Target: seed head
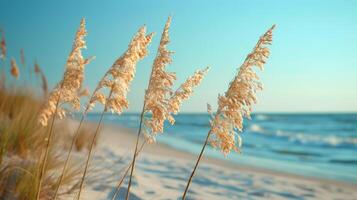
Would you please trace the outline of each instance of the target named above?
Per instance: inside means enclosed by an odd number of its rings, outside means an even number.
[[[250,119],[250,114],[252,111],[252,105],[256,103],[256,93],[258,90],[262,90],[262,85],[259,81],[259,78],[252,68],[255,66],[262,70],[265,63],[270,53],[267,45],[270,45],[272,41],[272,32],[275,26],[272,26],[259,40],[251,53],[246,58],[244,62],[239,69],[238,73],[234,79],[230,84],[229,88],[224,96],[219,96],[218,101],[218,108],[215,116],[211,121],[211,132],[212,132],[210,140],[212,146],[219,148],[225,155],[229,154],[232,149],[239,152],[239,149],[241,145],[241,138],[239,133],[243,131],[243,117]],[[238,142],[235,142],[237,138]]]
[[[78,95],[78,91],[81,87],[84,77],[84,70],[85,66],[90,62],[92,58],[88,59],[84,59],[82,55],[82,49],[86,48],[86,45],[84,39],[87,33],[85,27],[85,20],[84,17],[81,21],[80,26],[76,34],[75,39],[73,43],[72,50],[67,60],[66,64],[66,68],[64,73],[63,78],[50,93],[47,101],[41,111],[39,117],[39,123],[46,127],[48,121],[52,116],[55,112],[57,106],[57,115],[62,119],[70,109],[64,107],[65,104],[69,105],[72,109],[76,110],[80,110],[80,98]],[[36,64],[35,69],[36,71]]]
[[[5,35],[3,30],[0,30],[1,34],[2,34],[2,38],[0,44],[1,53],[0,54],[0,59],[1,59],[5,60],[7,53],[7,49],[6,44]]]
[[[19,75],[19,69],[17,65],[16,61],[13,57],[11,60],[11,75],[17,79],[18,79]]]
[[[209,69],[209,67],[206,68],[202,70],[198,70],[183,83],[170,98],[169,101],[169,112],[175,115],[179,112],[181,105],[184,100],[188,100],[191,95],[192,95],[193,91],[193,89],[199,85]],[[175,121],[172,115],[168,115],[168,119],[171,124],[174,124]]]
[[[152,39],[154,33],[146,34],[146,27],[142,26],[138,31],[130,43],[127,50],[121,57],[117,59],[101,80],[97,86],[91,98],[87,107],[86,112],[90,110],[94,107],[95,103],[99,103],[105,105],[105,109],[118,114],[121,114],[123,110],[128,108],[129,104],[127,98],[127,94],[129,90],[130,84],[133,79],[135,75],[137,62],[143,59],[148,53],[147,48]],[[104,88],[110,89],[110,96],[106,97],[102,90]]]

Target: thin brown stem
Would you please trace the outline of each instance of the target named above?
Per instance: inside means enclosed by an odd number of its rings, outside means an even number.
[[[137,135],[135,149],[132,163],[130,176],[127,191],[126,196],[126,200],[130,199],[129,198],[130,190],[132,179],[132,177],[135,166],[136,157],[137,153],[138,145],[141,133],[143,118],[145,110],[145,99],[144,102],[140,118],[140,121],[138,133]]]
[[[105,103],[104,108],[101,114],[100,119],[96,128],[96,130],[92,139],[89,151],[87,158],[85,167],[82,178],[81,177],[80,187],[77,198],[77,200],[81,199],[80,198],[81,193],[83,189],[83,185],[84,183],[85,177],[87,173],[88,168],[92,153],[95,141],[97,137],[99,130],[101,124],[104,116],[104,114],[107,108],[107,103],[106,105]],[[112,96],[113,90],[114,89],[111,89],[109,94],[108,99]]]
[[[87,154],[87,158],[85,168],[81,179],[79,192],[78,193],[77,200],[81,199],[80,198],[81,193],[83,189],[84,180],[88,169],[89,163],[92,153],[92,152],[97,135],[99,131],[100,126],[102,122],[105,111],[105,109],[104,108],[101,114],[100,119],[97,126],[96,130],[92,139],[88,155]]]
[[[202,148],[198,158],[197,160],[194,168],[187,183],[185,190],[182,197],[182,200],[185,200],[187,192],[193,177],[200,161],[202,157],[206,146],[207,146],[209,137],[211,133],[211,130],[210,130],[207,135],[205,142]]]
[[[40,198],[41,187],[42,181],[43,176],[45,172],[47,160],[48,159],[48,155],[51,142],[53,133],[53,129],[55,120],[57,113],[58,107],[60,100],[60,95],[57,101],[55,109],[54,114],[52,119],[48,136],[46,146],[44,157],[43,159],[41,168],[39,176],[39,183],[38,183],[36,199],[39,200]]]
[[[115,199],[117,196],[119,192],[120,187],[128,173],[131,167],[133,162],[131,162],[129,166],[127,168],[124,174],[121,178],[116,187],[116,190],[111,200],[115,200]],[[146,143],[146,141],[144,141],[141,146],[138,152],[137,153],[137,157],[138,155],[142,150],[144,146]]]
[[[71,155],[74,145],[78,137],[80,128],[81,128],[83,122],[85,117],[85,115],[83,112],[80,122],[76,131],[73,137],[70,148],[65,161],[64,166],[62,170],[62,172],[57,184],[55,192],[53,199],[56,200],[58,195],[58,192],[62,182],[65,175],[66,171]]]

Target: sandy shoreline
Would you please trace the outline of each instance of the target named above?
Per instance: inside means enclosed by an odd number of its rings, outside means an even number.
[[[357,199],[357,185],[338,181],[313,178],[253,167],[240,165],[219,159],[205,157],[201,163],[192,184],[190,188],[189,199],[310,199]],[[131,199],[180,199],[189,175],[198,156],[189,153],[176,150],[164,144],[157,143],[155,144],[146,145],[138,159],[132,192]],[[125,128],[115,125],[104,124],[91,166],[91,171],[101,171],[101,178],[90,178],[84,194],[83,199],[111,199],[110,194],[114,189],[117,182],[128,165],[127,164],[131,158],[135,142],[135,130]],[[123,198],[127,183],[123,184],[118,200]],[[88,126],[95,126],[95,124],[88,124]],[[75,128],[75,121],[73,125]]]

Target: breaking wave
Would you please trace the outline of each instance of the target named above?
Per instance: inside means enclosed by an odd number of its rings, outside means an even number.
[[[298,142],[304,144],[316,144],[332,146],[336,147],[337,146],[341,146],[345,145],[352,146],[357,146],[357,137],[345,136],[338,136],[330,134],[329,135],[315,134],[310,134],[298,132],[298,133],[294,132],[290,132],[279,130],[278,130],[274,132],[266,131],[257,125],[251,125],[250,130],[254,132],[254,133],[273,136],[283,138],[285,138],[292,142]]]

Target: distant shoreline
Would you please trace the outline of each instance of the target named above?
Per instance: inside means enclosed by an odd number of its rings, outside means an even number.
[[[333,184],[349,186],[356,186],[357,190],[357,183],[350,182],[330,179],[326,179],[317,177],[313,177],[274,170],[263,168],[256,166],[247,165],[243,164],[238,164],[234,162],[228,160],[216,158],[211,157],[206,155],[203,159],[203,162],[211,164],[225,167],[231,169],[237,169],[245,171],[252,171],[261,173],[272,174],[279,176],[285,176],[296,179],[303,180],[307,180],[317,182],[327,182]],[[159,154],[163,156],[170,156],[174,155],[179,158],[184,159],[192,160],[192,162],[196,159],[198,154],[196,155],[186,151],[182,151],[174,148],[169,145],[162,143],[157,142],[157,143],[148,145],[152,147],[146,148],[146,153],[155,154]],[[130,138],[128,142],[133,139],[136,135],[136,129],[129,128],[119,125],[111,123],[103,122],[103,127],[111,129],[120,132],[119,136],[113,131],[104,131],[102,135],[106,133],[105,137],[121,138],[120,134],[124,134],[125,138]],[[94,125],[97,123],[91,122],[86,122],[90,124]],[[160,134],[158,137],[162,137]],[[128,150],[131,151],[131,149]]]
[[[357,111],[346,112],[342,111],[340,112],[253,112],[252,115],[357,115]],[[197,115],[208,114],[207,112],[180,112],[180,115]],[[140,115],[140,112],[125,112],[127,113],[123,113],[123,115]],[[101,114],[101,110],[97,112],[93,111],[88,114]],[[105,113],[105,115],[118,115],[110,113]],[[82,114],[80,113],[75,113],[78,114]]]

